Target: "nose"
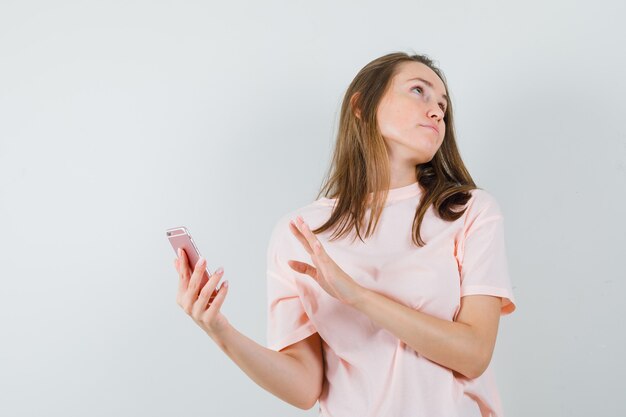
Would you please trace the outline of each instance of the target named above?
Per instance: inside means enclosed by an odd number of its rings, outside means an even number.
[[[440,108],[438,104],[435,103],[435,105],[431,105],[428,112],[428,117],[430,118],[434,118],[438,121],[442,119],[444,116],[444,111]]]

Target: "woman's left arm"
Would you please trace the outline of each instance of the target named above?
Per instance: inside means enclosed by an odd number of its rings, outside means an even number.
[[[501,309],[501,298],[488,295],[470,295],[462,297],[459,312],[455,322],[441,319],[413,309],[383,295],[360,286],[331,259],[303,219],[298,216],[296,223],[290,222],[290,229],[310,255],[315,266],[292,260],[288,261],[290,267],[296,271],[310,276],[330,295],[360,311],[366,315],[375,323],[389,331],[421,355],[468,378],[476,378],[484,372],[490,362],[495,345]]]
[[[444,320],[413,309],[374,291],[359,287],[358,294],[352,301],[350,305],[365,314],[376,324],[388,330],[421,355],[434,362],[451,369],[468,378],[475,378],[481,375],[489,364],[494,349],[499,322],[501,301],[500,297],[485,295],[469,295],[461,298],[461,305],[456,321]]]

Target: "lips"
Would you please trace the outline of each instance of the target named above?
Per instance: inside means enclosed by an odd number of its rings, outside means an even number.
[[[439,131],[436,126],[432,125],[430,125],[420,124],[420,126],[432,129],[433,130],[437,133],[439,133]]]

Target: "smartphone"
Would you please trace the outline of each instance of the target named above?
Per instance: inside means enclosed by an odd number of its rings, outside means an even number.
[[[185,252],[189,261],[189,268],[193,271],[195,266],[201,255],[191,235],[186,227],[182,226],[165,230],[167,237],[177,257],[178,255],[178,249],[182,248]],[[204,272],[199,288],[201,289],[207,283],[209,276],[208,264]],[[216,294],[215,290],[212,296]]]

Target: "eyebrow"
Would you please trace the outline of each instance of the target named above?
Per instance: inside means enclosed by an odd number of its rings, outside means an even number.
[[[434,90],[434,87],[432,83],[424,79],[419,77],[408,79],[407,82],[412,81],[418,80],[423,82],[424,83],[429,87]],[[449,104],[448,96],[445,94],[443,94],[442,97],[446,102],[446,106],[450,105]]]

